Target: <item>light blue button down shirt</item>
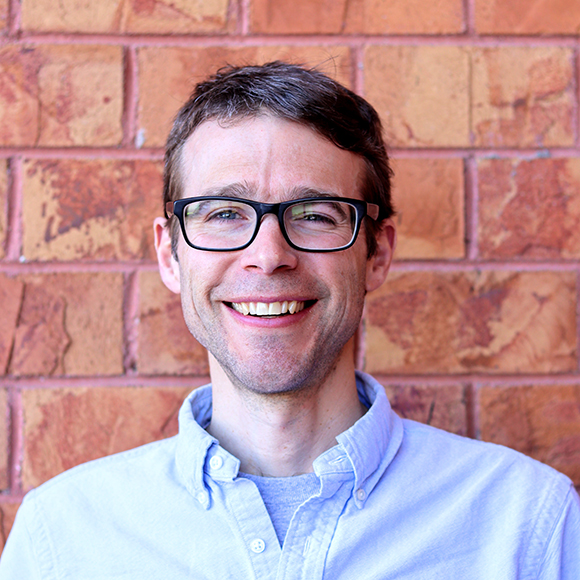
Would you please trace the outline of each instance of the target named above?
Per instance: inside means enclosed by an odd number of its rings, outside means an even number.
[[[580,503],[569,479],[548,467],[509,449],[460,437],[395,416],[381,387],[374,379],[361,373],[357,380],[361,399],[371,405],[369,411],[351,428],[337,437],[337,445],[317,458],[313,467],[321,482],[320,490],[294,512],[282,550],[266,509],[254,482],[237,476],[240,463],[203,429],[211,417],[211,387],[194,390],[179,413],[179,436],[73,468],[29,493],[21,506],[0,563],[0,580],[195,579],[292,579],[445,580],[580,579]]]

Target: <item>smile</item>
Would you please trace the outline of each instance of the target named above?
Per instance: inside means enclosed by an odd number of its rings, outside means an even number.
[[[296,314],[305,308],[305,302],[301,301],[284,301],[282,302],[273,302],[269,303],[261,302],[246,302],[230,303],[232,308],[238,312],[246,316],[278,316],[292,314]]]

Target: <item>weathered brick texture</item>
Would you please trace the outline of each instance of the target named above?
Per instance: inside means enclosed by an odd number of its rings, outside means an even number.
[[[139,307],[139,343],[137,365],[139,372],[144,375],[159,374],[189,374],[203,376],[209,373],[206,350],[191,336],[182,317],[180,297],[168,291],[162,283],[157,272],[142,272],[139,279],[140,302]]]
[[[275,60],[287,60],[311,66],[320,66],[321,70],[347,85],[350,85],[350,52],[348,48],[340,46],[325,47],[313,46],[268,46],[232,47],[223,46],[199,49],[179,48],[143,48],[139,52],[140,88],[139,111],[139,129],[138,140],[148,146],[163,146],[174,117],[180,107],[189,97],[196,83],[202,80],[220,68],[229,64],[263,63]]]
[[[522,147],[567,146],[574,144],[573,119],[575,94],[573,52],[569,49],[553,47],[501,47],[503,48],[475,49],[472,56],[473,101],[472,106],[472,129],[476,144],[481,146]]]
[[[467,414],[465,389],[463,385],[456,384],[454,385],[433,386],[421,385],[386,385],[385,388],[392,407],[401,417],[417,421],[461,435],[467,435]]]
[[[385,125],[386,137],[392,146],[412,147],[465,146],[469,144],[469,54],[464,48],[452,46],[422,46],[370,46],[366,49],[364,59],[365,81],[365,93],[380,114]]]
[[[259,63],[279,59],[318,67],[370,100],[380,113],[393,165],[398,245],[387,285],[369,295],[355,360],[381,379],[398,414],[461,434],[509,445],[565,471],[580,485],[578,397],[580,337],[580,96],[578,85],[580,54],[580,0],[296,0],[99,0],[0,0],[0,492],[0,536],[4,542],[25,490],[78,463],[172,434],[176,428],[175,412],[187,391],[209,379],[207,352],[188,332],[180,312],[180,299],[163,286],[156,271],[151,222],[161,211],[163,148],[172,119],[197,82],[225,64]]]
[[[463,373],[467,372],[510,373],[546,373],[571,372],[577,370],[576,277],[566,273],[539,272],[527,273],[487,271],[483,272],[391,274],[391,281],[369,296],[367,307],[367,337],[366,370],[372,373]]]
[[[396,255],[397,259],[421,259],[444,258],[457,259],[465,256],[464,190],[464,169],[462,159],[394,159],[393,166],[395,172],[393,197],[397,213],[396,222],[398,232]]]
[[[23,255],[26,260],[154,260],[152,225],[154,217],[162,214],[161,204],[162,168],[160,163],[148,161],[87,160],[27,160],[24,164],[23,207]]]
[[[513,34],[517,35],[550,34],[577,34],[580,30],[580,0],[475,0],[475,9],[476,29],[481,34]]]
[[[24,436],[25,444],[22,477],[25,488],[34,487],[63,471],[86,461],[129,449],[176,433],[177,425],[176,417],[182,401],[188,392],[187,388],[168,388],[123,387],[113,388],[84,387],[86,388],[39,389],[24,390],[22,394],[24,414]]]
[[[20,502],[3,502],[0,506],[0,531],[1,549],[3,549],[15,519],[17,510],[20,505]]]
[[[7,25],[8,14],[9,8],[9,4],[8,0],[0,0],[0,34],[3,34]]]
[[[120,47],[110,46],[57,45],[35,46],[22,45],[0,48],[1,73],[3,78],[0,105],[0,145],[85,146],[117,145],[122,139],[121,121],[123,104],[122,53]]]
[[[251,32],[270,34],[336,34],[340,33],[387,34],[432,34],[457,33],[464,30],[463,17],[463,6],[461,0],[439,0],[428,4],[417,0],[393,0],[387,3],[375,0],[324,0],[316,2],[309,0],[298,0],[294,2],[288,2],[284,0],[251,0]]]
[[[507,387],[484,386],[479,391],[479,403],[481,410],[481,439],[509,446],[550,465],[572,478],[576,484],[580,486],[580,385],[560,385],[556,384]]]
[[[56,4],[48,0],[22,0],[22,26],[24,30],[57,32],[116,33],[223,33],[233,29],[235,21],[228,12],[229,0],[157,0],[153,2],[145,0],[104,0],[86,3],[81,0],[62,0]]]
[[[6,373],[17,376],[100,375],[119,374],[123,372],[122,299],[123,284],[121,275],[114,273],[65,273],[25,275],[15,279],[4,277],[0,287],[5,296],[8,307],[7,325],[2,325],[2,350]]]
[[[483,159],[479,165],[480,202],[479,242],[482,256],[494,260],[524,258],[537,259],[580,258],[580,158],[526,160],[512,159]]]

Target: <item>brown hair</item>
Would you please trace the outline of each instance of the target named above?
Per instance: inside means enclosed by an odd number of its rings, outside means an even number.
[[[361,192],[365,201],[377,204],[380,209],[378,221],[366,220],[366,234],[369,257],[376,253],[376,237],[381,221],[392,216],[394,212],[391,197],[391,182],[392,172],[382,135],[381,123],[377,112],[367,101],[319,71],[278,61],[259,66],[224,67],[207,80],[198,84],[187,103],[178,112],[166,144],[164,178],[163,203],[182,198],[181,155],[184,144],[199,125],[210,120],[218,120],[225,123],[266,114],[310,127],[340,148],[361,156],[365,160],[367,169]],[[174,251],[177,243],[176,220],[172,219],[172,230]]]

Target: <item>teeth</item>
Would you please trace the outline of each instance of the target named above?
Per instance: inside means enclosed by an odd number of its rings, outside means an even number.
[[[270,303],[256,302],[246,302],[232,303],[232,307],[238,312],[244,315],[265,316],[274,316],[288,313],[293,314],[297,313],[304,309],[304,302],[298,301],[284,301],[282,302],[274,302]]]

